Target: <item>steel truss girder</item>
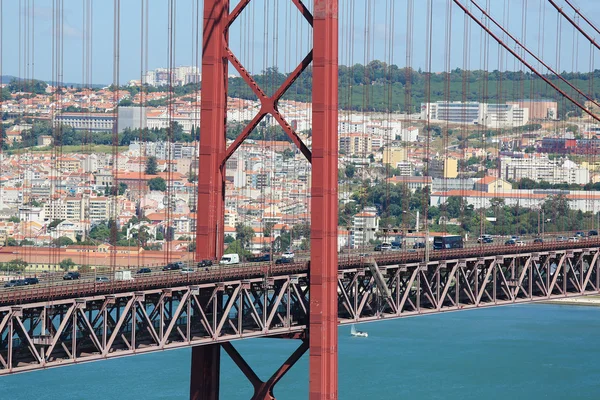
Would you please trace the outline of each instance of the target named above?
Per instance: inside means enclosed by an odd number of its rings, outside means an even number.
[[[288,335],[304,331],[308,322],[306,310],[308,281],[305,275],[275,277],[268,280],[260,278],[211,284],[176,287],[167,291],[159,289],[77,299],[0,308],[0,375],[160,350],[225,342],[236,339],[278,335]]]
[[[0,375],[168,349],[224,343],[237,339],[298,334],[306,331],[308,320],[309,286],[307,273],[265,277],[132,292],[0,307]],[[441,312],[579,296],[600,293],[600,248],[584,248],[572,250],[563,250],[439,261],[432,261],[427,265],[422,263],[379,265],[374,269],[367,266],[339,270],[337,280],[338,306],[338,324],[362,322]]]
[[[597,283],[600,278],[599,250],[595,248],[528,253],[431,262],[427,265],[420,263],[380,266],[378,270],[386,278],[387,290],[383,291],[377,286],[369,268],[346,269],[338,273],[338,304],[339,320],[340,324],[448,311],[578,296],[599,293],[600,289]],[[381,296],[389,291],[390,296]]]

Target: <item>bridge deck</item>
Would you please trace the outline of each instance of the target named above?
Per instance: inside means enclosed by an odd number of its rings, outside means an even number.
[[[284,265],[248,265],[192,274],[164,274],[103,285],[75,282],[48,288],[29,288],[8,291],[1,297],[4,305],[0,307],[0,375],[168,349],[222,342],[245,338],[299,334],[306,330],[310,297],[306,262]],[[521,247],[489,246],[432,253],[429,264],[422,263],[422,253],[388,253],[366,258],[352,257],[341,260],[338,275],[338,324],[345,324],[552,299],[600,293],[600,247],[597,241],[582,242]]]
[[[59,280],[39,285],[0,290],[0,307],[5,306],[105,294],[173,287],[183,285],[191,285],[237,279],[246,279],[264,276],[280,276],[308,272],[308,262],[297,262],[289,264],[276,265],[269,263],[244,264],[235,266],[221,266],[204,271],[200,270],[190,274],[162,273],[138,277],[129,281],[113,281],[105,283],[98,283],[91,281],[65,281]],[[600,246],[600,238],[573,243],[563,242],[549,242],[538,244],[533,243],[519,247],[500,245],[483,245],[475,247],[430,252],[430,264],[434,265],[440,261],[509,254],[524,254],[536,252],[594,247]],[[385,252],[372,256],[379,266],[416,263],[424,261],[424,250],[410,252]],[[365,258],[357,255],[339,256],[339,270],[364,266]]]

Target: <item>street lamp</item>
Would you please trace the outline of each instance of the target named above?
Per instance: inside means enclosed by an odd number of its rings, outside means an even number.
[[[428,264],[429,262],[429,229],[427,220],[426,219],[424,223],[425,229],[425,263]],[[402,213],[412,215],[416,220],[416,229],[418,233],[419,219],[419,213],[417,209],[417,214],[416,216],[412,213],[409,211],[403,210]]]

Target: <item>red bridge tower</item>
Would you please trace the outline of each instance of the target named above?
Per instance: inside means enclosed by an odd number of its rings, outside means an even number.
[[[201,130],[197,218],[197,259],[219,259],[223,250],[225,178],[225,163],[266,115],[272,115],[312,165],[311,211],[310,307],[308,332],[301,345],[267,382],[262,382],[230,343],[221,345],[253,384],[255,392],[252,399],[273,399],[273,386],[307,349],[309,350],[310,379],[309,390],[311,399],[337,399],[337,279],[338,141],[337,128],[338,104],[338,0],[314,0],[313,15],[300,0],[291,0],[313,28],[313,49],[302,61],[273,95],[268,97],[229,48],[229,27],[252,0],[243,0],[230,12],[230,0],[204,0],[202,73]],[[312,63],[313,74],[313,101],[312,152],[301,140],[279,112],[276,104],[297,78]],[[229,62],[234,67],[261,101],[261,110],[230,146],[226,146],[226,113]],[[219,398],[220,344],[192,348],[192,357],[190,399],[215,400]]]

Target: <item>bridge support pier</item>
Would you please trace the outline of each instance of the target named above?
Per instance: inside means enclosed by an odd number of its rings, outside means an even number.
[[[275,400],[273,392],[274,387],[278,382],[305,353],[309,349],[308,340],[303,340],[302,343],[294,352],[273,374],[266,382],[262,381],[230,342],[223,343],[222,347],[251,383],[254,389],[254,393],[251,400]]]
[[[190,400],[219,400],[220,364],[220,344],[213,344],[211,345],[192,347],[191,364],[190,395]]]

